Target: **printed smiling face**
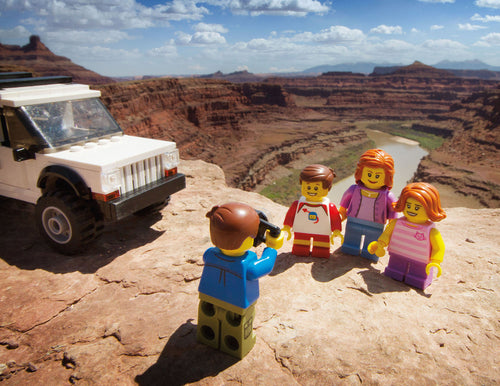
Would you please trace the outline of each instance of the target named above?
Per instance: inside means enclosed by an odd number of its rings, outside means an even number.
[[[429,219],[426,211],[423,205],[416,199],[409,197],[406,202],[403,211],[403,213],[407,220],[414,223],[421,224],[426,223]]]
[[[383,168],[364,167],[362,172],[361,181],[364,185],[366,187],[370,189],[379,189],[385,186],[385,172]]]
[[[323,182],[310,182],[302,181],[301,188],[301,192],[304,197],[309,201],[317,202],[321,202],[327,195],[330,190],[323,188]]]

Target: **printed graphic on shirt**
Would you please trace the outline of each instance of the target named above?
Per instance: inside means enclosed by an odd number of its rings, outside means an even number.
[[[318,212],[310,211],[306,208],[301,209],[306,213],[308,213],[308,220],[312,222],[314,223],[312,224],[317,224],[319,221],[319,217],[317,213]]]

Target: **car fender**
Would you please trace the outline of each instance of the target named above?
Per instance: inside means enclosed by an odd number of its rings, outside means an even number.
[[[56,177],[63,180],[73,189],[75,194],[80,197],[87,199],[91,198],[90,197],[90,190],[85,182],[81,176],[73,170],[65,166],[59,165],[51,165],[44,168],[41,172],[37,182],[37,186],[42,190],[46,188],[46,184],[50,177]]]

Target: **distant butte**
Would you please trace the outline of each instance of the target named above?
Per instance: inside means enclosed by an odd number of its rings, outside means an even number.
[[[103,76],[96,73],[74,63],[69,59],[65,57],[56,55],[45,46],[41,41],[39,36],[32,35],[28,44],[23,46],[0,44],[0,72],[27,71],[39,76],[51,76],[60,75],[71,76],[74,82],[94,85],[111,83],[116,82],[111,78]]]

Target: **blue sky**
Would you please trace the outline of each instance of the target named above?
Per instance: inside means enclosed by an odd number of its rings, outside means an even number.
[[[259,73],[300,71],[317,65],[364,62],[409,64],[416,60],[432,65],[444,60],[458,61],[478,59],[491,65],[500,66],[500,0],[270,0],[175,0],[165,1],[141,0],[0,0],[0,43],[5,44],[26,45],[31,34],[39,35],[44,43],[56,54],[68,57],[76,63],[106,76],[207,74],[219,71],[226,73],[242,70]]]

